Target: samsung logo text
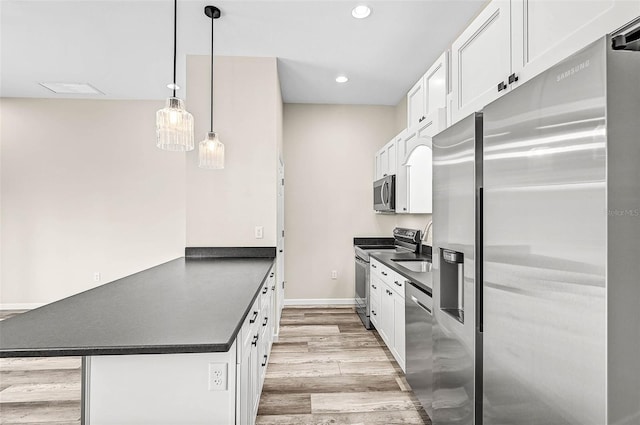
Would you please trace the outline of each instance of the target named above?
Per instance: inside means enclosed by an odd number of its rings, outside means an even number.
[[[558,74],[556,78],[558,83],[564,79],[574,75],[575,74],[589,67],[591,61],[587,60],[584,62],[580,63],[580,64],[573,67],[562,73]]]

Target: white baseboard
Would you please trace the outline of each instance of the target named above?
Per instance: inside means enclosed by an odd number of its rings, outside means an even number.
[[[329,299],[284,299],[284,306],[312,306],[339,305],[350,306],[355,305],[355,298],[333,298]]]
[[[45,303],[0,303],[0,310],[29,310],[37,308],[45,305]]]

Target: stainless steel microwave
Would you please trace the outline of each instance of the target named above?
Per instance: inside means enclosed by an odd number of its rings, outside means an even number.
[[[378,180],[373,183],[373,196],[374,210],[380,212],[395,212],[395,175],[390,175]]]

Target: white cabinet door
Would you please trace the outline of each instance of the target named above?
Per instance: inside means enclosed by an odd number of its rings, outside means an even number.
[[[395,189],[396,195],[396,200],[395,209],[396,213],[409,213],[409,205],[408,188],[406,183],[407,177],[407,170],[404,164],[406,159],[408,143],[406,136],[407,131],[405,130],[396,137],[396,154],[397,158],[396,163],[396,185]]]
[[[448,60],[447,51],[441,55],[425,74],[423,78],[424,91],[425,95],[425,102],[426,106],[423,121],[431,114],[438,109],[446,107],[446,100],[448,84]]]
[[[455,122],[480,109],[503,94],[505,90],[498,90],[499,83],[507,84],[506,79],[511,72],[510,2],[503,0],[494,0],[487,6],[452,45],[451,53],[452,57],[452,87],[453,105],[452,118]]]
[[[380,179],[381,178],[386,177],[389,173],[389,158],[388,153],[386,148],[384,148],[379,151],[378,155],[379,159],[379,170],[380,170],[378,174]]]
[[[407,164],[407,188],[409,199],[409,212],[423,214],[428,213],[432,213],[432,149],[425,145],[418,145],[410,154]]]
[[[380,326],[378,330],[386,345],[391,349],[394,344],[394,322],[393,324],[394,316],[394,309],[393,292],[386,283],[383,284],[380,302],[380,319],[379,317]]]
[[[370,316],[371,322],[379,331],[380,323],[380,294],[384,285],[381,281],[377,274],[371,272],[369,279],[369,301],[371,304],[371,312]]]
[[[411,129],[421,121],[426,112],[426,99],[427,97],[425,92],[424,77],[421,77],[415,85],[410,90],[407,95],[407,128]]]
[[[260,356],[261,352],[260,347],[262,342],[260,340],[260,330],[256,328],[255,340],[255,344],[252,342],[249,361],[251,371],[250,372],[250,384],[251,416],[249,423],[254,425],[257,414],[260,397],[261,384]]]
[[[512,70],[519,78],[518,84],[525,82],[588,44],[626,24],[632,19],[640,15],[640,1],[616,0],[595,0],[578,2],[569,0],[539,1],[534,0],[520,0],[512,2]]]
[[[405,308],[404,297],[399,295],[397,292],[392,295],[394,306],[394,318],[393,322],[394,326],[394,343],[392,348],[392,352],[402,369],[402,370],[406,372],[406,351],[405,328]]]

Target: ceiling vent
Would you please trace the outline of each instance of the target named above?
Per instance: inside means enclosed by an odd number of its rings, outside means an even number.
[[[97,95],[104,95],[104,93],[87,83],[56,83],[46,82],[44,83],[38,83],[42,86],[55,93],[60,94],[74,94]]]

